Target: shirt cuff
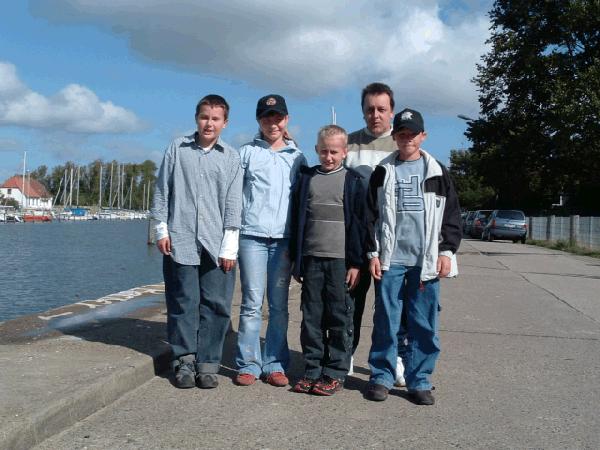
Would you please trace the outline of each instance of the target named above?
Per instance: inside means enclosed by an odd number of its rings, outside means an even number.
[[[225,228],[223,237],[219,254],[219,258],[229,259],[232,260],[236,260],[239,246],[239,229],[235,228]]]
[[[369,260],[375,258],[375,257],[379,257],[379,252],[367,252],[367,257]]]
[[[155,231],[156,241],[160,240],[164,238],[169,237],[169,235],[167,223],[160,221],[156,223],[155,227]]]
[[[445,256],[452,259],[453,253],[452,251],[448,250],[444,251],[440,251],[438,255],[439,256]]]

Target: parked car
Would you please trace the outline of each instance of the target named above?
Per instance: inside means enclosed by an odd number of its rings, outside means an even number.
[[[527,227],[525,214],[519,210],[494,210],[490,216],[486,226],[483,230],[481,238],[484,240],[492,241],[495,239],[510,239],[515,243],[519,241],[525,244],[527,232]]]
[[[470,232],[475,215],[476,211],[468,211],[466,216],[463,222],[463,233],[466,235],[470,235]]]
[[[475,213],[472,225],[470,229],[469,235],[474,238],[479,238],[482,236],[482,232],[484,228],[488,222],[488,219],[492,212],[492,210],[476,210]]]

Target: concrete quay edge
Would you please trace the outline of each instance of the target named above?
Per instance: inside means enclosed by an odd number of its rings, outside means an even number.
[[[36,404],[23,414],[11,415],[19,420],[3,420],[3,424],[0,428],[0,449],[14,450],[31,448],[112,403],[128,392],[142,385],[167,369],[169,362],[169,348],[165,345],[157,348],[153,355],[128,349],[127,354],[117,354],[127,360],[125,365],[116,369],[107,376],[102,376],[92,383],[74,384],[75,390],[65,397],[49,399],[48,403]],[[156,288],[162,285],[152,285],[118,293],[88,302],[98,302],[98,308],[90,309],[79,304],[68,305],[40,314],[35,314],[0,323],[0,350],[4,347],[19,347],[23,344],[35,345],[43,341],[45,346],[59,347],[64,330],[46,326],[57,321],[71,320],[94,313],[103,315],[112,305],[122,312],[125,298],[127,302],[127,316],[133,318],[157,316],[156,305],[153,309],[147,305],[147,297],[157,293]],[[79,323],[75,329],[66,328],[66,334],[74,334],[87,328],[110,326],[110,320],[104,325],[98,325],[98,318],[94,319],[87,317],[83,324]],[[18,390],[18,386],[22,381],[9,375],[1,382],[7,393],[13,390]],[[68,377],[69,354],[66,354],[64,377]],[[105,354],[107,360],[112,359],[115,355],[108,348]],[[47,380],[45,389],[52,390],[52,380]],[[90,345],[85,338],[76,339],[84,345]],[[50,321],[40,320],[46,317],[52,317]],[[33,336],[33,342],[23,342]],[[1,358],[0,366],[7,358]],[[136,308],[135,303],[139,303],[140,307]]]

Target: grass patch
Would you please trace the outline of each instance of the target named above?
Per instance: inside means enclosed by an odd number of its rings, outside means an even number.
[[[600,251],[593,250],[575,245],[570,245],[568,241],[560,240],[556,241],[552,241],[530,240],[528,239],[526,243],[529,244],[543,247],[566,252],[578,255],[587,256],[596,258],[600,258]]]

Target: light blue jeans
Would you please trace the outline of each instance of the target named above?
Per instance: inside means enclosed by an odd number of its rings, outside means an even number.
[[[431,389],[430,376],[433,372],[440,350],[438,331],[439,303],[439,279],[420,283],[421,268],[396,265],[392,265],[389,270],[384,272],[381,281],[375,283],[375,309],[373,321],[372,346],[369,355],[369,363],[371,371],[370,383],[384,385],[388,390],[392,388],[396,375],[396,361],[398,353],[398,334],[402,309],[407,308],[407,331],[408,344],[402,357],[405,368],[405,377],[408,391]]]
[[[237,346],[236,363],[240,373],[248,373],[258,377],[275,372],[285,372],[289,364],[289,352],[287,339],[288,319],[288,298],[291,273],[291,265],[288,249],[288,239],[275,239],[241,235],[239,249],[239,261],[242,296]],[[269,315],[264,347],[261,353],[260,336],[262,320],[262,305],[266,286]]]

